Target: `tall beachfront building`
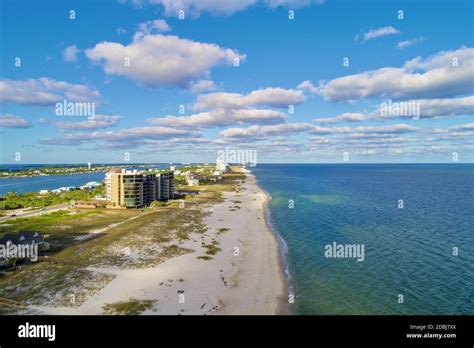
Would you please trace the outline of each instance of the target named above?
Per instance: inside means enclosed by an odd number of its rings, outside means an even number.
[[[165,201],[173,198],[174,186],[174,176],[172,172],[153,174],[146,173],[136,170],[114,170],[106,173],[105,179],[106,187],[106,197],[112,206],[131,208],[139,208],[148,205],[154,201]]]
[[[220,171],[221,172],[227,172],[228,168],[229,170],[229,165],[222,159],[217,159],[216,162],[216,170]]]

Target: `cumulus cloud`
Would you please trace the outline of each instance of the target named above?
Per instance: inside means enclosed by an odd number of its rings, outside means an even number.
[[[0,127],[9,128],[28,128],[32,127],[31,123],[27,120],[23,118],[11,115],[12,114],[3,114],[5,115],[0,115]]]
[[[202,12],[214,15],[231,15],[239,11],[245,10],[250,6],[256,3],[257,0],[228,0],[224,1],[214,0],[180,0],[176,1],[162,0],[132,0],[136,4],[142,4],[146,3],[154,5],[159,5],[163,7],[165,17],[166,16],[178,16],[180,11],[184,11],[186,16],[195,17],[199,17]]]
[[[284,7],[288,8],[295,9],[301,8],[313,5],[314,4],[319,5],[323,4],[326,0],[264,0],[264,3],[269,7],[273,9],[277,8],[278,7]]]
[[[424,40],[424,38],[422,37],[419,37],[412,39],[398,42],[397,47],[397,48],[401,49],[409,47],[414,45],[417,43],[423,42]]]
[[[309,92],[310,94],[314,94],[314,95],[318,94],[318,90],[317,87],[315,87],[311,81],[307,80],[305,81],[304,81],[297,86],[297,89]]]
[[[381,37],[385,36],[398,34],[399,32],[398,30],[391,26],[387,26],[385,27],[378,28],[376,29],[372,29],[362,34],[362,38],[358,33],[356,36],[356,41],[360,40],[361,39],[365,42],[371,40]]]
[[[0,79],[0,102],[7,103],[13,103],[29,105],[52,105],[65,99],[74,102],[96,102],[100,100],[101,96],[99,92],[95,89],[84,85],[72,84],[62,81],[57,81],[53,79],[43,77],[38,79],[14,80],[4,79]]]
[[[452,126],[448,128],[451,130],[460,131],[474,131],[474,123],[469,123],[467,124],[460,125],[456,126]]]
[[[80,121],[56,121],[51,123],[56,127],[61,130],[89,130],[100,129],[110,127],[117,125],[122,117],[117,115],[96,115],[90,117],[86,120]]]
[[[301,104],[305,99],[304,93],[300,90],[285,89],[277,87],[275,88],[266,88],[253,91],[249,94],[229,93],[224,92],[220,93],[214,93],[199,95],[193,106],[194,110],[224,109],[237,108],[248,108],[258,106],[262,106],[282,108],[286,108],[290,105],[294,105]]]
[[[270,108],[288,108],[289,105],[296,105],[301,103],[306,99],[303,91],[296,89],[270,88],[255,90],[247,94],[220,92],[204,94],[198,95],[195,103],[191,105],[191,109],[200,112],[187,116],[180,116],[168,115],[158,118],[150,118],[146,121],[166,126],[179,127],[220,127],[237,124],[272,124],[283,123],[285,114],[282,112]]]
[[[88,133],[81,133],[67,134],[61,137],[55,138],[44,138],[40,140],[40,144],[53,145],[78,145],[96,142],[103,142],[107,147],[124,148],[136,147],[146,143],[146,141],[153,140],[160,140],[184,137],[195,137],[201,135],[200,130],[183,129],[179,129],[167,127],[158,127],[153,126],[149,127],[140,127],[124,129],[117,131],[96,132]]]
[[[416,132],[420,130],[420,128],[415,127],[405,124],[393,124],[395,125],[381,126],[371,126],[361,127],[349,128],[349,131],[374,133],[389,134],[400,134],[407,133]]]
[[[364,133],[381,134],[399,134],[415,132],[419,131],[421,129],[405,124],[397,124],[386,126],[347,127],[321,127],[308,123],[284,123],[286,124],[281,124],[266,126],[253,126],[245,128],[230,128],[218,133],[228,141],[243,141],[247,140],[251,141],[264,140],[268,140],[272,136],[285,136],[302,133],[317,134],[321,135],[328,134]]]
[[[474,115],[474,96],[466,96],[468,97],[437,99],[426,99],[408,100],[401,103],[418,105],[420,112],[420,118],[433,118],[455,116],[461,116]],[[380,119],[387,118],[390,116],[381,116],[380,106],[369,118],[374,119]],[[400,118],[407,117],[402,115]]]
[[[123,76],[149,86],[178,86],[185,87],[193,80],[204,76],[214,67],[219,65],[232,66],[235,60],[245,61],[245,55],[241,55],[235,50],[224,48],[214,44],[198,42],[173,36],[157,35],[146,35],[135,38],[128,46],[113,42],[102,42],[97,44],[92,48],[86,50],[86,55],[89,59],[102,65],[106,74]]]
[[[188,116],[176,116],[168,115],[158,118],[150,118],[146,121],[153,123],[171,127],[220,127],[235,124],[250,124],[254,123],[263,124],[271,124],[284,122],[284,114],[276,110],[260,109],[219,109],[200,113],[199,113]]]
[[[191,83],[190,88],[191,92],[194,94],[200,94],[204,92],[214,91],[218,89],[218,86],[211,80],[207,79],[203,79],[196,82]]]
[[[474,49],[463,47],[454,51],[441,52],[426,59],[419,57],[406,62],[401,68],[386,67],[357,74],[337,78],[326,83],[322,83],[319,89],[324,98],[331,101],[347,101],[375,97],[400,99],[417,98],[433,98],[448,97],[470,93],[473,89],[474,69]]]
[[[358,122],[362,121],[367,120],[368,116],[366,114],[360,113],[345,113],[329,118],[319,118],[315,119],[316,122],[324,124],[329,123],[334,123],[343,121],[350,122]]]
[[[157,20],[152,20],[142,23],[139,24],[136,32],[133,37],[134,42],[135,41],[147,35],[171,31],[171,27],[169,25],[166,21],[167,20],[159,19],[155,19]]]
[[[77,61],[77,56],[80,51],[76,46],[77,45],[73,45],[66,47],[62,52],[64,61],[68,62],[72,62]]]
[[[229,16],[237,12],[245,10],[256,4],[266,6],[272,9],[279,7],[283,7],[295,9],[309,6],[315,4],[319,5],[324,3],[324,0],[224,0],[176,0],[172,1],[168,0],[130,0],[134,5],[139,6],[146,4],[158,5],[163,8],[165,16],[178,16],[180,11],[184,11],[185,15],[194,18],[198,17],[203,13],[207,13],[216,16],[220,15]],[[124,2],[128,2],[125,0],[121,1]]]
[[[468,97],[436,99],[424,99],[408,100],[400,102],[395,102],[391,104],[387,101],[382,103],[371,112],[357,113],[345,113],[332,117],[315,119],[314,121],[323,124],[342,122],[360,122],[370,120],[376,120],[380,121],[399,118],[426,118],[452,117],[455,116],[470,116],[474,115],[474,96],[466,96]],[[419,110],[419,116],[409,113],[405,113],[399,110],[408,110]],[[388,115],[386,110],[384,115],[382,108],[387,108],[392,104],[392,114]],[[394,113],[394,108],[397,108],[397,114]]]

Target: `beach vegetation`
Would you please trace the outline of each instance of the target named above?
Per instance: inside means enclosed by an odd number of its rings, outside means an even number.
[[[147,310],[151,309],[156,301],[150,300],[139,300],[132,298],[127,301],[123,301],[107,304],[102,307],[104,314],[113,315],[138,315]]]

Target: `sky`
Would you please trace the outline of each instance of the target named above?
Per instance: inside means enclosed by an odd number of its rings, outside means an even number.
[[[62,163],[119,163],[213,162],[222,150],[256,154],[258,162],[319,163],[359,162],[370,163],[474,162],[474,2],[467,0],[450,1],[236,0],[131,0],[44,0],[3,0],[0,5],[0,160],[1,164]]]

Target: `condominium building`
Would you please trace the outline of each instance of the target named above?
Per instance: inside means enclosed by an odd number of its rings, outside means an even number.
[[[216,170],[223,172],[227,172],[229,168],[229,165],[222,159],[217,159],[216,162]]]
[[[173,198],[174,184],[174,177],[172,172],[156,174],[150,174],[134,170],[115,170],[107,172],[105,177],[106,189],[106,198],[112,206],[132,208],[138,208],[146,206],[155,201],[165,201]]]

